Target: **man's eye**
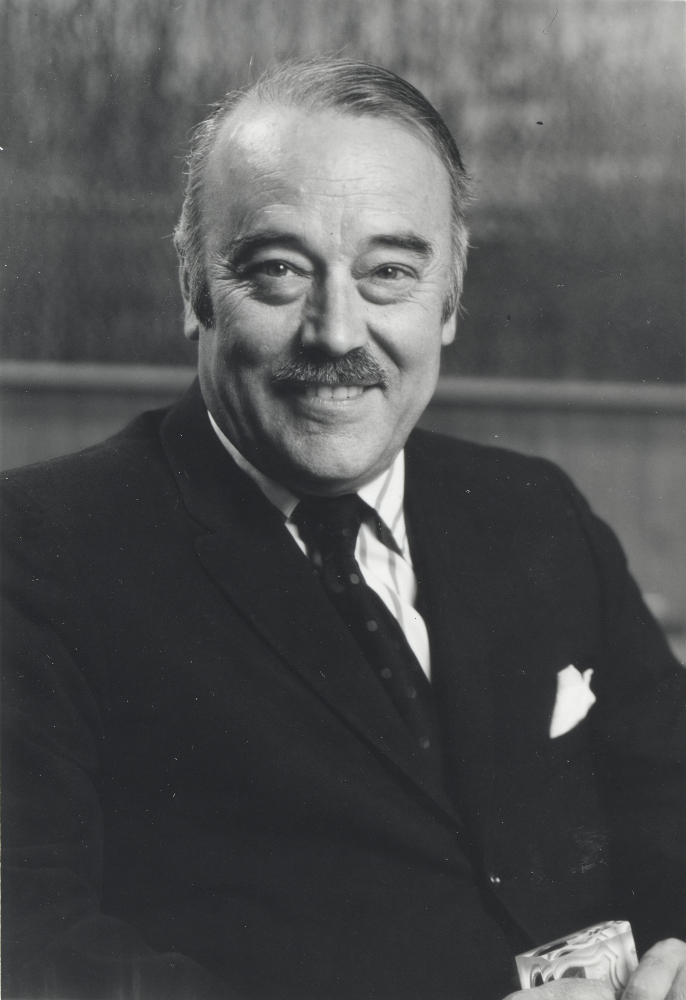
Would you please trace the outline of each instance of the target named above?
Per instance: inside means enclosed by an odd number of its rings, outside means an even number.
[[[389,304],[401,300],[411,293],[417,282],[419,276],[411,269],[402,265],[390,264],[384,264],[368,272],[359,278],[358,287],[362,295],[369,301],[380,305]]]
[[[252,275],[260,275],[274,278],[287,277],[295,273],[293,268],[284,262],[277,260],[270,260],[254,265],[251,269]]]
[[[254,297],[262,301],[273,304],[283,304],[293,301],[303,294],[309,285],[310,278],[307,272],[296,266],[279,259],[271,259],[257,262],[246,268],[243,274],[244,279],[248,284]]]
[[[375,276],[384,280],[391,281],[396,281],[410,276],[405,269],[395,265],[385,265],[375,271]]]

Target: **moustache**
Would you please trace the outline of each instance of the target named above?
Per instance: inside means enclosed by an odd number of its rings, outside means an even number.
[[[290,384],[317,383],[333,386],[353,384],[379,385],[384,389],[388,387],[389,379],[386,370],[363,348],[358,348],[339,358],[332,358],[309,352],[303,352],[278,369],[271,378],[271,384],[276,387],[285,387]]]

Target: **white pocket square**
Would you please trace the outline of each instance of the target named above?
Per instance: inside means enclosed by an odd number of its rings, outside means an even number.
[[[558,672],[557,678],[558,682],[556,700],[551,721],[549,734],[551,738],[556,738],[568,732],[584,719],[590,708],[595,703],[596,698],[590,688],[590,683],[593,673],[593,669],[588,669],[581,673],[574,665],[570,665]]]

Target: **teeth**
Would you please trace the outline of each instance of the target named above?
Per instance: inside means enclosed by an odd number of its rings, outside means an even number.
[[[305,395],[310,398],[316,396],[320,398],[331,399],[348,399],[357,397],[363,393],[364,387],[360,385],[342,385],[332,386],[325,384],[305,384]]]

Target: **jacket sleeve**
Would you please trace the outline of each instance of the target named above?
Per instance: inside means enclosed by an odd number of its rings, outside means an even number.
[[[557,470],[589,542],[600,584],[602,630],[601,668],[593,679],[598,701],[593,712],[596,762],[611,839],[611,861],[616,914],[631,921],[640,953],[666,936],[686,939],[686,670],[673,656],[662,632],[645,604],[628,568],[622,548],[610,528],[593,514],[588,504],[563,473]]]
[[[156,954],[129,924],[100,912],[103,825],[96,788],[104,718],[107,712],[107,666],[99,634],[88,605],[87,591],[58,529],[38,507],[8,489],[3,502],[3,589],[2,646],[3,686],[3,995],[14,997],[108,998],[113,997],[215,1000],[233,996],[210,973],[182,954]]]

